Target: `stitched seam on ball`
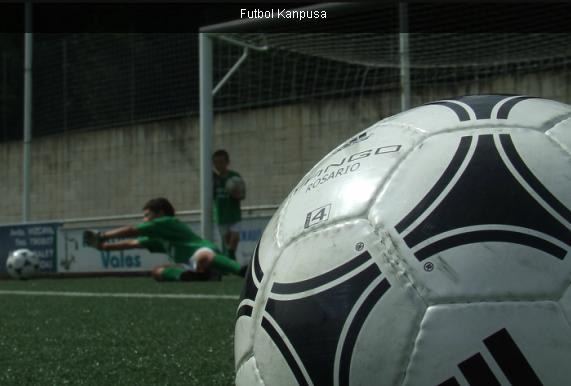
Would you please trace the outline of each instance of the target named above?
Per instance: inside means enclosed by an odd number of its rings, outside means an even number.
[[[571,119],[571,113],[566,113],[568,114],[563,114],[554,118],[550,120],[541,128],[544,133],[552,129],[556,126],[563,123],[568,120]]]
[[[414,353],[418,346],[418,341],[420,334],[422,323],[426,314],[428,306],[421,315],[419,315],[418,319],[415,324],[414,334],[415,338],[411,343],[409,348],[406,349],[407,355],[404,357],[407,358],[406,362],[400,383],[402,385],[403,385],[409,372],[409,368],[411,367]]]
[[[237,372],[246,362],[252,358],[256,359],[255,358],[253,351],[250,351],[250,352],[243,356],[241,360],[239,361],[235,367],[235,371]],[[257,366],[256,367],[257,369]]]
[[[395,274],[400,275],[408,281],[416,293],[427,307],[431,304],[422,295],[417,286],[417,283],[409,272],[413,271],[407,263],[405,259],[401,258],[399,252],[388,231],[381,228],[376,228],[374,231],[378,236],[383,246],[382,254],[387,262],[392,268]],[[395,258],[394,256],[398,256],[400,258]]]
[[[257,361],[254,357],[255,364],[254,368],[255,366],[256,373],[258,378],[261,383],[262,386],[264,386],[266,383],[263,378],[262,373],[259,367],[258,366]]]
[[[553,133],[551,133],[547,132],[552,129],[557,125],[571,120],[571,116],[557,123],[548,129],[545,133],[545,134],[549,140],[553,142],[559,149],[565,153],[568,157],[571,156],[571,149],[569,149],[564,145],[561,142]]]
[[[424,316],[429,305],[420,293],[412,276],[408,274],[409,270],[406,268],[409,268],[404,259],[397,259],[392,256],[394,255],[398,255],[398,251],[390,236],[390,233],[379,228],[374,231],[379,237],[384,248],[381,253],[383,257],[391,268],[395,276],[400,275],[409,283],[413,291],[418,295],[419,299],[423,302],[425,307],[423,312],[418,314],[418,320],[414,322],[415,327],[413,330],[414,336],[417,337],[408,344],[407,344],[404,351],[408,354],[402,357],[405,358],[402,377],[399,383],[402,385],[406,378],[411,361],[413,353],[416,347],[416,342],[418,338]]]
[[[564,291],[560,298],[557,302],[558,308],[559,306],[560,310],[568,324],[571,329],[571,314],[568,314],[566,310],[561,303],[561,302],[563,299],[563,297],[567,291]],[[570,290],[571,292],[571,283],[569,283],[568,290]]]

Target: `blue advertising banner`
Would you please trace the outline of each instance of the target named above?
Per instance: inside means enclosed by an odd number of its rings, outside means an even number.
[[[84,246],[82,239],[83,231],[88,228],[80,227],[74,228],[60,227],[57,233],[57,262],[54,270],[59,273],[95,273],[116,272],[149,271],[155,267],[169,262],[167,255],[156,253],[152,253],[144,249],[133,249],[125,251],[110,251],[102,252],[92,248]],[[257,243],[260,238],[265,227],[269,221],[269,218],[249,218],[242,220],[240,228],[240,240],[236,254],[237,261],[241,264],[248,264]],[[212,241],[221,246],[218,228],[214,228]],[[189,222],[188,224],[196,233],[200,232],[200,222]],[[113,227],[106,226],[97,228],[100,232],[114,228]]]
[[[0,226],[0,273],[6,273],[6,259],[11,251],[24,248],[28,249],[36,253],[40,261],[40,272],[55,272],[56,264],[56,237],[57,231],[61,224],[59,223],[35,223],[37,224],[15,225]]]

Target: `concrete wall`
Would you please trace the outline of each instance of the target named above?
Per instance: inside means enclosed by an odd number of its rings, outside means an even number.
[[[31,215],[33,221],[139,213],[143,204],[151,197],[167,196],[178,210],[199,209],[199,172],[198,117],[193,117],[111,129],[61,134],[33,139]],[[344,99],[334,99],[225,113],[215,116],[214,148],[227,148],[231,157],[231,167],[242,174],[247,183],[248,193],[244,205],[279,204],[305,173],[335,146],[369,125],[400,110],[400,98],[398,92],[379,95]],[[570,72],[556,72],[520,76],[509,76],[480,83],[459,84],[455,89],[446,86],[414,90],[413,106],[441,98],[476,93],[506,93],[534,95],[571,103]],[[0,224],[19,222],[21,218],[21,188],[22,143],[0,143]]]

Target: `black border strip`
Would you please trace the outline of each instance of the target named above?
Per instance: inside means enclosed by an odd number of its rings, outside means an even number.
[[[469,114],[467,110],[462,106],[456,103],[444,101],[438,101],[440,102],[435,102],[424,104],[427,105],[441,105],[449,108],[455,112],[458,117],[460,121],[466,121],[470,120]]]
[[[367,250],[356,257],[332,270],[318,276],[302,281],[291,283],[281,283],[275,282],[272,287],[272,293],[279,294],[291,294],[298,293],[313,289],[328,283],[341,277],[369,261],[372,257]]]
[[[344,386],[349,385],[350,366],[355,344],[360,330],[371,310],[379,301],[391,286],[387,279],[383,279],[372,291],[367,297],[360,307],[351,323],[345,340],[342,347],[339,370],[339,385]]]
[[[455,377],[451,377],[438,385],[439,386],[460,386],[460,385],[456,379]]]
[[[254,301],[257,295],[258,289],[255,282],[254,277],[255,276],[253,272],[256,258],[259,247],[260,241],[256,246],[252,257],[248,265],[244,283],[241,294],[240,301],[247,299]]]
[[[251,317],[253,311],[253,307],[250,305],[244,305],[240,307],[237,312],[237,318],[244,316]]]
[[[261,241],[257,244],[253,258],[253,263],[256,279],[257,277],[258,282],[261,282],[263,278],[264,274],[260,265],[259,260],[259,249]]]
[[[525,96],[521,96],[521,97],[514,98],[504,103],[499,109],[497,115],[497,119],[507,119],[511,110],[515,105],[516,104],[522,101],[528,99],[532,99],[536,97]]]
[[[460,167],[466,156],[472,141],[472,136],[464,136],[461,139],[458,147],[450,163],[447,167],[442,175],[436,183],[421,201],[417,204],[415,208],[404,217],[395,227],[398,233],[401,233],[417,219],[436,199],[448,185]]]
[[[476,117],[476,120],[489,119],[491,118],[493,108],[499,104],[499,103],[513,95],[508,96],[501,94],[484,94],[480,95],[470,95],[454,98],[454,99],[467,105],[474,113]]]
[[[512,385],[538,386],[543,384],[513,339],[505,328],[504,328],[484,339],[484,343],[507,378]]]
[[[555,244],[535,236],[513,231],[499,230],[482,230],[458,234],[437,241],[417,251],[415,255],[420,262],[437,253],[457,246],[482,242],[505,242],[525,245],[540,250],[553,256],[560,260],[564,259],[567,252]]]
[[[500,141],[503,148],[511,163],[522,177],[537,194],[560,215],[566,219],[567,221],[571,223],[571,211],[564,205],[550,192],[544,186],[531,171],[526,165],[517,151],[513,142],[509,134],[499,134]]]
[[[299,385],[304,386],[309,385],[303,374],[298,364],[279,333],[265,317],[264,317],[261,324],[263,329],[269,334],[273,342],[277,345],[280,352],[281,352],[293,373]]]
[[[471,386],[502,386],[499,382],[480,353],[477,353],[460,363],[458,366],[460,370],[470,385]]]

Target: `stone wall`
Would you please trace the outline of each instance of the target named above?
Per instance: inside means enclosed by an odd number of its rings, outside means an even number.
[[[198,117],[189,117],[132,126],[60,134],[33,139],[32,151],[31,221],[39,221],[139,213],[143,204],[151,197],[167,196],[178,210],[199,209],[199,140]],[[231,157],[231,168],[241,172],[249,189],[244,206],[279,204],[305,173],[335,146],[371,124],[400,110],[400,97],[398,92],[347,99],[332,99],[217,114],[214,121],[215,130],[214,148],[227,148]],[[453,91],[449,86],[414,90],[413,106],[441,98],[478,93],[526,94],[549,98],[564,102],[571,103],[570,73],[554,72],[490,80],[486,83],[461,84]],[[22,144],[18,142],[0,143],[0,218],[0,223],[15,223],[21,220],[22,168]]]

